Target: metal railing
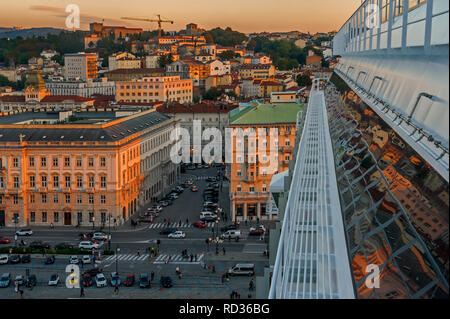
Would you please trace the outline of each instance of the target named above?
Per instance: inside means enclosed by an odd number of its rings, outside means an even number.
[[[414,47],[423,47],[428,51],[433,46],[449,43],[449,0],[365,0],[341,28],[333,40],[333,49],[334,55],[344,55],[377,50],[404,49]]]

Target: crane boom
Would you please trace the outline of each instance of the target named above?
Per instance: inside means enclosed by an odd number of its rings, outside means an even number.
[[[157,15],[158,19],[137,18],[129,17],[123,17],[120,19],[129,20],[141,21],[150,22],[154,22],[158,23],[158,38],[161,38],[162,23],[169,23],[173,24],[175,22],[171,20],[165,20],[161,19],[161,17],[159,14]]]

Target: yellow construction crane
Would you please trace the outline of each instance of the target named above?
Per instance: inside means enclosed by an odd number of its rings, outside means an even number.
[[[175,22],[171,20],[162,20],[160,15],[159,14],[157,15],[158,19],[154,19],[138,18],[127,17],[123,17],[120,19],[129,20],[140,21],[153,22],[157,22],[158,24],[158,38],[161,38],[162,23],[169,23],[173,24]]]

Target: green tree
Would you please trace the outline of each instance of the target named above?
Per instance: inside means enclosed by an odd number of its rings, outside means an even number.
[[[158,63],[160,67],[161,68],[165,68],[167,65],[172,63],[173,62],[173,58],[171,54],[167,54],[169,55],[163,55],[158,58]]]
[[[223,90],[219,89],[216,87],[213,87],[208,90],[208,92],[207,90],[203,96],[203,99],[207,100],[216,101],[218,97],[220,97],[224,92]]]
[[[236,57],[236,55],[234,51],[228,50],[223,52],[218,55],[221,59],[227,61],[232,59]]]
[[[0,86],[11,86],[12,84],[8,79],[8,78],[2,75],[0,75]]]
[[[235,31],[234,31],[229,27],[228,27],[224,30],[220,28],[216,28],[208,31],[204,33],[204,36],[209,38],[210,40],[210,35],[212,38],[214,43],[224,46],[234,46],[240,44],[248,39],[246,35],[242,33]]]
[[[297,78],[297,82],[299,86],[308,86],[312,85],[312,81],[310,77],[307,75],[299,75]]]

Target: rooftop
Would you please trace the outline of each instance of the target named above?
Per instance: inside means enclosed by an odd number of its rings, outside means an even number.
[[[255,107],[250,107],[245,109],[230,118],[230,125],[253,125],[276,124],[295,124],[296,122],[298,112],[304,110],[306,104],[288,103],[278,104],[261,104]]]

